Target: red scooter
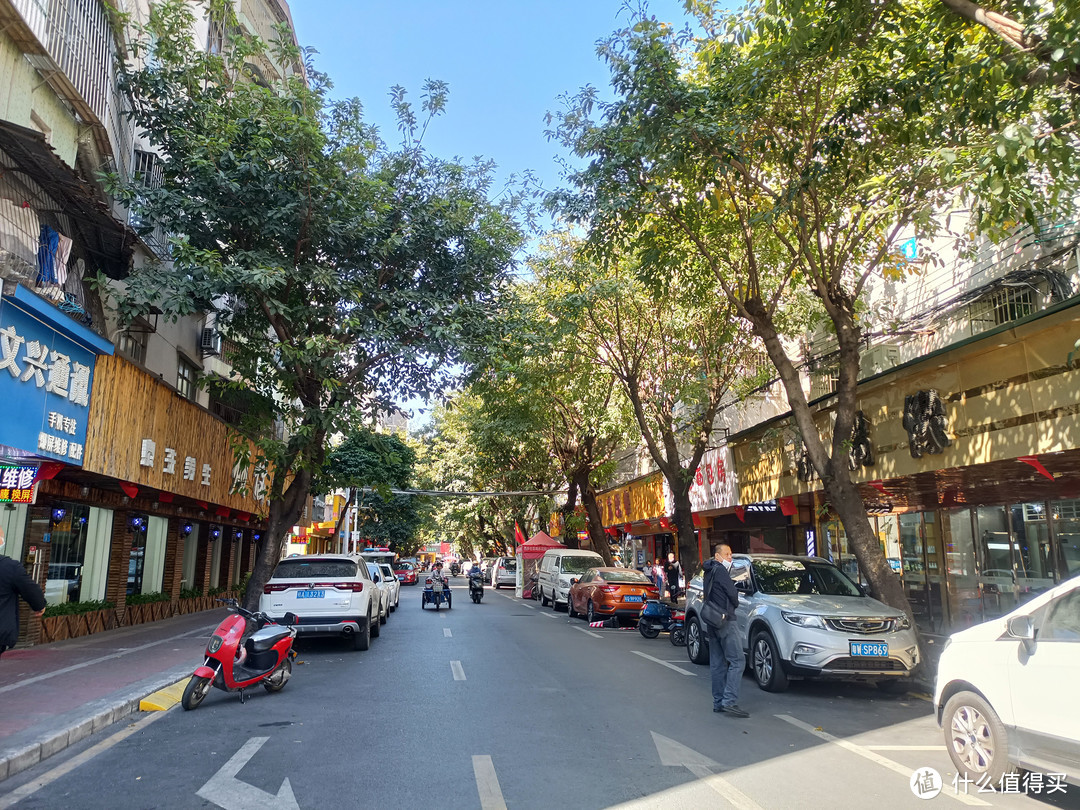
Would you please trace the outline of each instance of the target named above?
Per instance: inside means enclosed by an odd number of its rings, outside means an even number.
[[[251,612],[239,606],[235,600],[222,600],[231,608],[232,614],[224,619],[214,632],[206,647],[206,662],[195,670],[184,691],[181,701],[184,710],[192,710],[200,705],[213,686],[226,691],[239,691],[242,704],[246,699],[244,690],[261,683],[268,692],[277,692],[284,688],[292,674],[292,659],[297,656],[292,647],[296,632],[293,627],[277,625],[264,614]],[[294,613],[285,613],[285,625],[297,624],[298,618]]]

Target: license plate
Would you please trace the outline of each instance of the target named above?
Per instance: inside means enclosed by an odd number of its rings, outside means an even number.
[[[627,595],[623,597],[623,602],[642,602],[643,597],[639,595],[635,596],[636,595]]]
[[[406,578],[405,575],[399,575],[397,578],[399,581],[404,582]]]
[[[297,599],[314,598],[323,598],[325,594],[325,590],[302,590],[297,592]]]
[[[889,653],[888,650],[888,644],[883,642],[850,642],[850,655],[854,657],[887,657]]]

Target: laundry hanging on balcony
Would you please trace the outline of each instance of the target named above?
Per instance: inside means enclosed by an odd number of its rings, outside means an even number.
[[[37,285],[44,287],[63,287],[67,280],[68,273],[67,262],[71,252],[72,240],[46,224],[42,224],[40,232],[38,254],[38,271]]]

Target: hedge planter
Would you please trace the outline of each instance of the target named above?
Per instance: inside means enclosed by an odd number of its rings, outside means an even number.
[[[133,625],[165,619],[172,615],[172,606],[169,600],[125,606],[125,625]]]
[[[215,609],[223,607],[222,603],[218,600],[225,598],[237,598],[237,594],[233,593],[221,593],[213,596],[205,596],[185,598],[178,599],[175,605],[175,615],[181,615]]]
[[[116,628],[120,625],[117,620],[115,608],[85,613],[46,617],[41,619],[41,634],[40,643],[46,643],[74,638]]]

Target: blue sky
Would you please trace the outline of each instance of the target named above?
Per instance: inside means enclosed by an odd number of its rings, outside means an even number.
[[[396,123],[389,105],[389,89],[397,83],[405,87],[418,107],[425,79],[445,80],[450,86],[449,108],[430,128],[424,144],[433,153],[443,158],[484,156],[497,162],[501,179],[531,168],[549,189],[559,182],[560,170],[553,159],[562,149],[544,136],[544,113],[560,108],[559,96],[590,84],[607,89],[609,72],[596,55],[596,42],[627,24],[630,15],[624,0],[332,0],[292,0],[291,9],[300,44],[317,48],[316,66],[333,79],[335,97],[360,97],[369,121],[379,126],[385,140],[397,143]],[[681,0],[648,0],[649,13],[681,25],[685,18]]]

